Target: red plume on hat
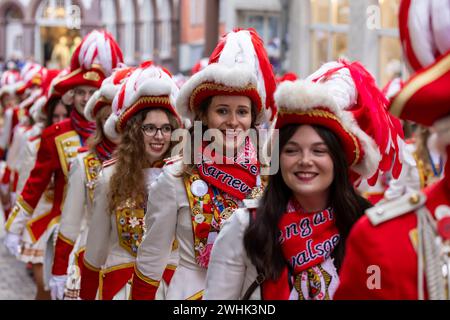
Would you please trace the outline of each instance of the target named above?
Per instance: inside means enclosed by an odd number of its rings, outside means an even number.
[[[100,88],[102,81],[112,73],[113,69],[123,62],[123,54],[114,38],[108,32],[104,31],[92,30],[82,41],[75,50],[71,59],[70,74],[56,85],[55,89],[60,92],[63,93],[76,86],[85,85]]]
[[[279,111],[276,127],[280,128],[287,124],[294,123],[315,124],[327,127],[337,135],[341,142],[355,181],[360,177],[367,179],[369,184],[373,185],[376,181],[380,171],[387,171],[391,169],[394,177],[398,177],[402,167],[399,156],[399,142],[403,137],[402,129],[399,121],[388,113],[386,108],[387,100],[376,86],[373,78],[367,70],[358,62],[350,63],[343,60],[337,62],[327,63],[304,81],[286,81],[280,84],[275,95]]]
[[[193,121],[197,111],[203,101],[210,97],[217,95],[243,95],[249,97],[257,108],[258,116],[258,121],[264,121],[273,120],[276,113],[276,109],[273,96],[276,86],[274,74],[262,41],[254,29],[237,29],[222,37],[209,59],[209,64],[202,70],[193,75],[182,87],[177,102],[177,108],[184,118]]]
[[[298,79],[298,76],[293,72],[288,72],[276,78],[276,81],[277,85],[283,82],[284,81],[294,81]]]
[[[123,54],[119,46],[111,34],[104,30],[98,31],[99,30],[94,30],[87,35],[73,53],[71,61],[71,71],[81,68],[86,70],[95,65],[99,65],[104,72],[105,76],[111,75],[112,71],[119,63],[123,63]]]

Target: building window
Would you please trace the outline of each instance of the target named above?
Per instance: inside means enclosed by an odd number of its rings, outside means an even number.
[[[23,58],[23,30],[22,21],[23,17],[18,9],[14,7],[10,7],[6,12],[6,22],[5,26],[6,42],[6,58]]]
[[[135,64],[135,36],[134,9],[132,1],[126,1],[122,0],[121,4],[123,16],[122,20],[124,24],[124,35],[122,39],[123,46],[122,47],[124,50],[124,59],[126,64],[133,65]]]
[[[101,2],[101,6],[102,22],[105,27],[106,30],[111,33],[114,38],[117,39],[116,20],[116,12],[115,3],[114,1],[106,0],[102,0]]]
[[[350,11],[349,0],[311,0],[311,23],[310,27],[311,37],[311,54],[312,60],[310,72],[316,71],[324,62],[346,57],[348,48],[348,31],[349,33]]]
[[[166,59],[171,57],[172,41],[172,22],[170,6],[169,1],[166,0],[158,2],[158,7],[160,14],[160,59]]]
[[[391,79],[401,76],[403,67],[402,64],[402,55],[401,44],[399,39],[398,24],[398,13],[400,2],[400,0],[378,0],[378,4],[380,8],[381,16],[381,29],[378,30],[379,47],[378,57],[379,83],[381,87],[387,84]]]
[[[143,20],[141,38],[141,59],[144,60],[153,59],[154,41],[154,17],[153,8],[150,0],[145,0],[143,7]]]
[[[195,26],[204,24],[205,10],[205,4],[206,6],[205,0],[191,0],[190,5],[191,5],[190,10],[191,11],[190,15],[191,25]]]

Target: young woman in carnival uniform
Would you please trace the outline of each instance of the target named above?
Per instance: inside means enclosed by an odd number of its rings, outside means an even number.
[[[95,30],[88,34],[76,50],[72,58],[70,73],[55,84],[54,90],[63,95],[72,88],[74,92],[74,107],[68,119],[47,128],[43,131],[35,164],[20,195],[17,199],[6,225],[7,233],[5,239],[11,247],[18,247],[21,235],[27,224],[33,234],[34,239],[38,239],[47,230],[49,225],[59,217],[64,199],[69,165],[76,157],[79,147],[84,144],[95,128],[95,124],[86,120],[83,113],[85,105],[94,91],[99,88],[105,77],[110,75],[112,71],[122,60],[122,54],[116,42],[108,33]],[[37,219],[31,219],[38,203],[53,178],[54,184],[54,191],[53,204],[49,213]],[[93,52],[93,55],[86,55],[85,52]]]
[[[31,74],[27,74],[24,78],[30,79],[19,87],[15,92],[30,92],[28,98],[21,102],[19,106],[21,116],[18,124],[14,129],[12,141],[8,150],[6,161],[7,166],[5,171],[9,173],[9,176],[3,175],[2,183],[8,183],[11,201],[13,204],[16,199],[16,192],[20,168],[21,156],[28,137],[41,133],[42,128],[38,126],[34,126],[34,122],[31,111],[36,102],[46,93],[51,82],[58,74],[60,70],[49,70],[38,65],[36,65]],[[38,105],[42,104],[42,99]]]
[[[273,94],[275,87],[275,79],[261,39],[253,29],[233,31],[223,37],[210,57],[209,65],[191,77],[182,87],[177,102],[177,108],[188,121],[198,120],[203,128],[200,136],[190,135],[184,152],[190,149],[192,154],[184,155],[185,162],[180,157],[170,162],[163,168],[163,172],[149,192],[148,214],[145,219],[147,227],[143,242],[139,248],[132,290],[132,299],[153,299],[171,252],[172,243],[174,238],[179,242],[180,261],[167,291],[166,299],[202,299],[211,249],[222,222],[231,216],[236,208],[243,206],[242,201],[261,192],[261,184],[259,176],[259,164],[255,148],[250,139],[242,138],[242,134],[255,127],[259,122],[270,119],[274,114]],[[215,142],[220,148],[214,148],[214,153],[202,139],[205,129],[216,129]],[[238,156],[226,158],[223,146],[227,147],[227,154],[235,154]],[[203,157],[196,161],[197,156]]]
[[[129,76],[114,99],[112,107],[114,111],[105,124],[105,131],[109,137],[121,138],[113,160],[105,162],[97,181],[94,196],[93,216],[89,228],[82,272],[80,298],[90,300],[97,298],[103,300],[117,299],[122,300],[128,299],[130,294],[129,290],[138,248],[142,240],[144,229],[149,227],[143,223],[146,214],[148,188],[162,171],[163,159],[171,154],[172,147],[171,136],[173,131],[180,126],[181,120],[175,109],[175,100],[178,94],[178,88],[168,72],[149,61],[142,64]],[[172,273],[178,258],[174,252],[171,265],[167,266],[169,276]],[[162,199],[149,196],[149,203],[162,201]]]
[[[449,291],[450,275],[449,271],[450,251],[450,164],[447,160],[444,169],[444,178],[420,192],[411,193],[367,211],[365,216],[355,225],[347,240],[347,254],[344,260],[341,272],[341,283],[336,293],[336,299],[424,299],[437,300],[450,299]],[[437,133],[442,155],[448,158],[450,151],[450,93],[448,89],[450,82],[450,43],[448,35],[450,31],[450,3],[443,1],[415,1],[405,0],[400,3],[399,18],[400,34],[404,52],[410,67],[416,72],[391,102],[390,111],[396,116],[434,129]],[[378,266],[372,272],[368,273],[370,266]],[[419,22],[418,16],[424,17]]]
[[[95,92],[86,105],[85,114],[86,119],[96,122],[96,134],[88,140],[89,149],[79,150],[79,154],[70,169],[66,200],[62,212],[58,236],[55,246],[55,252],[52,270],[52,278],[57,285],[53,289],[52,295],[59,299],[78,299],[80,287],[80,268],[79,263],[83,261],[84,252],[89,225],[92,215],[93,199],[97,176],[104,162],[110,159],[118,141],[113,141],[106,136],[104,130],[104,123],[111,113],[111,103],[121,84],[134,69],[126,67],[115,69],[111,76],[104,80],[100,89]]]
[[[49,270],[48,261],[44,260],[46,249],[49,242],[53,243],[51,236],[56,225],[52,223],[49,224],[46,231],[39,237],[35,238],[32,231],[29,227],[34,220],[38,220],[43,216],[49,213],[51,209],[53,201],[54,189],[53,181],[51,181],[41,198],[31,218],[23,232],[20,247],[18,253],[18,259],[26,263],[31,263],[35,282],[37,287],[36,300],[43,299],[50,299],[50,295],[48,291]],[[26,132],[31,134],[34,131],[33,135],[30,135],[24,146],[24,150],[19,158],[22,161],[18,164],[19,170],[19,176],[17,184],[17,192],[20,193],[34,166],[40,142],[40,137],[43,130],[54,123],[62,121],[69,117],[72,102],[70,97],[63,98],[58,94],[50,94],[44,89],[45,96],[38,99],[30,111],[30,113],[36,115],[36,123],[32,130]],[[51,86],[57,82],[57,78],[52,82]],[[61,72],[60,77],[68,72]]]
[[[402,166],[395,158],[397,146],[388,142],[396,141],[398,120],[395,124],[385,110],[386,101],[375,85],[374,80],[360,64],[342,61],[328,63],[304,81],[285,81],[278,87],[275,96],[278,112],[276,127],[279,131],[279,160],[280,168],[276,174],[269,177],[268,185],[257,209],[255,204],[239,211],[225,223],[213,249],[206,282],[205,299],[292,299],[317,300],[332,299],[339,282],[338,272],[344,256],[346,238],[352,226],[370,204],[356,193],[352,183],[362,178],[375,181],[379,171],[390,169],[390,164],[395,160],[397,166]],[[366,117],[370,110],[379,114],[379,118]],[[385,128],[389,135],[380,133],[377,128]],[[276,160],[272,154],[272,163]]]

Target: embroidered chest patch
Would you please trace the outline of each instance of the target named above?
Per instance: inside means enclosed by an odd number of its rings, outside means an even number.
[[[120,207],[116,210],[116,222],[120,246],[127,250],[131,255],[136,256],[138,247],[142,241],[143,234],[145,230],[144,220],[145,214],[145,207],[142,205],[138,207],[134,201],[127,201],[125,205]]]

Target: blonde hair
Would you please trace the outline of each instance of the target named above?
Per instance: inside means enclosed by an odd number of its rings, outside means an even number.
[[[152,165],[148,160],[145,148],[143,133],[141,127],[148,113],[154,110],[163,110],[167,115],[170,123],[173,129],[177,129],[179,125],[174,115],[164,108],[148,108],[139,112],[129,119],[123,131],[120,142],[115,151],[114,155],[117,159],[115,170],[110,180],[109,203],[109,207],[111,214],[119,206],[129,199],[145,199],[147,192],[145,184],[145,180],[144,169]],[[173,144],[172,142],[166,153],[161,160],[170,155]]]

